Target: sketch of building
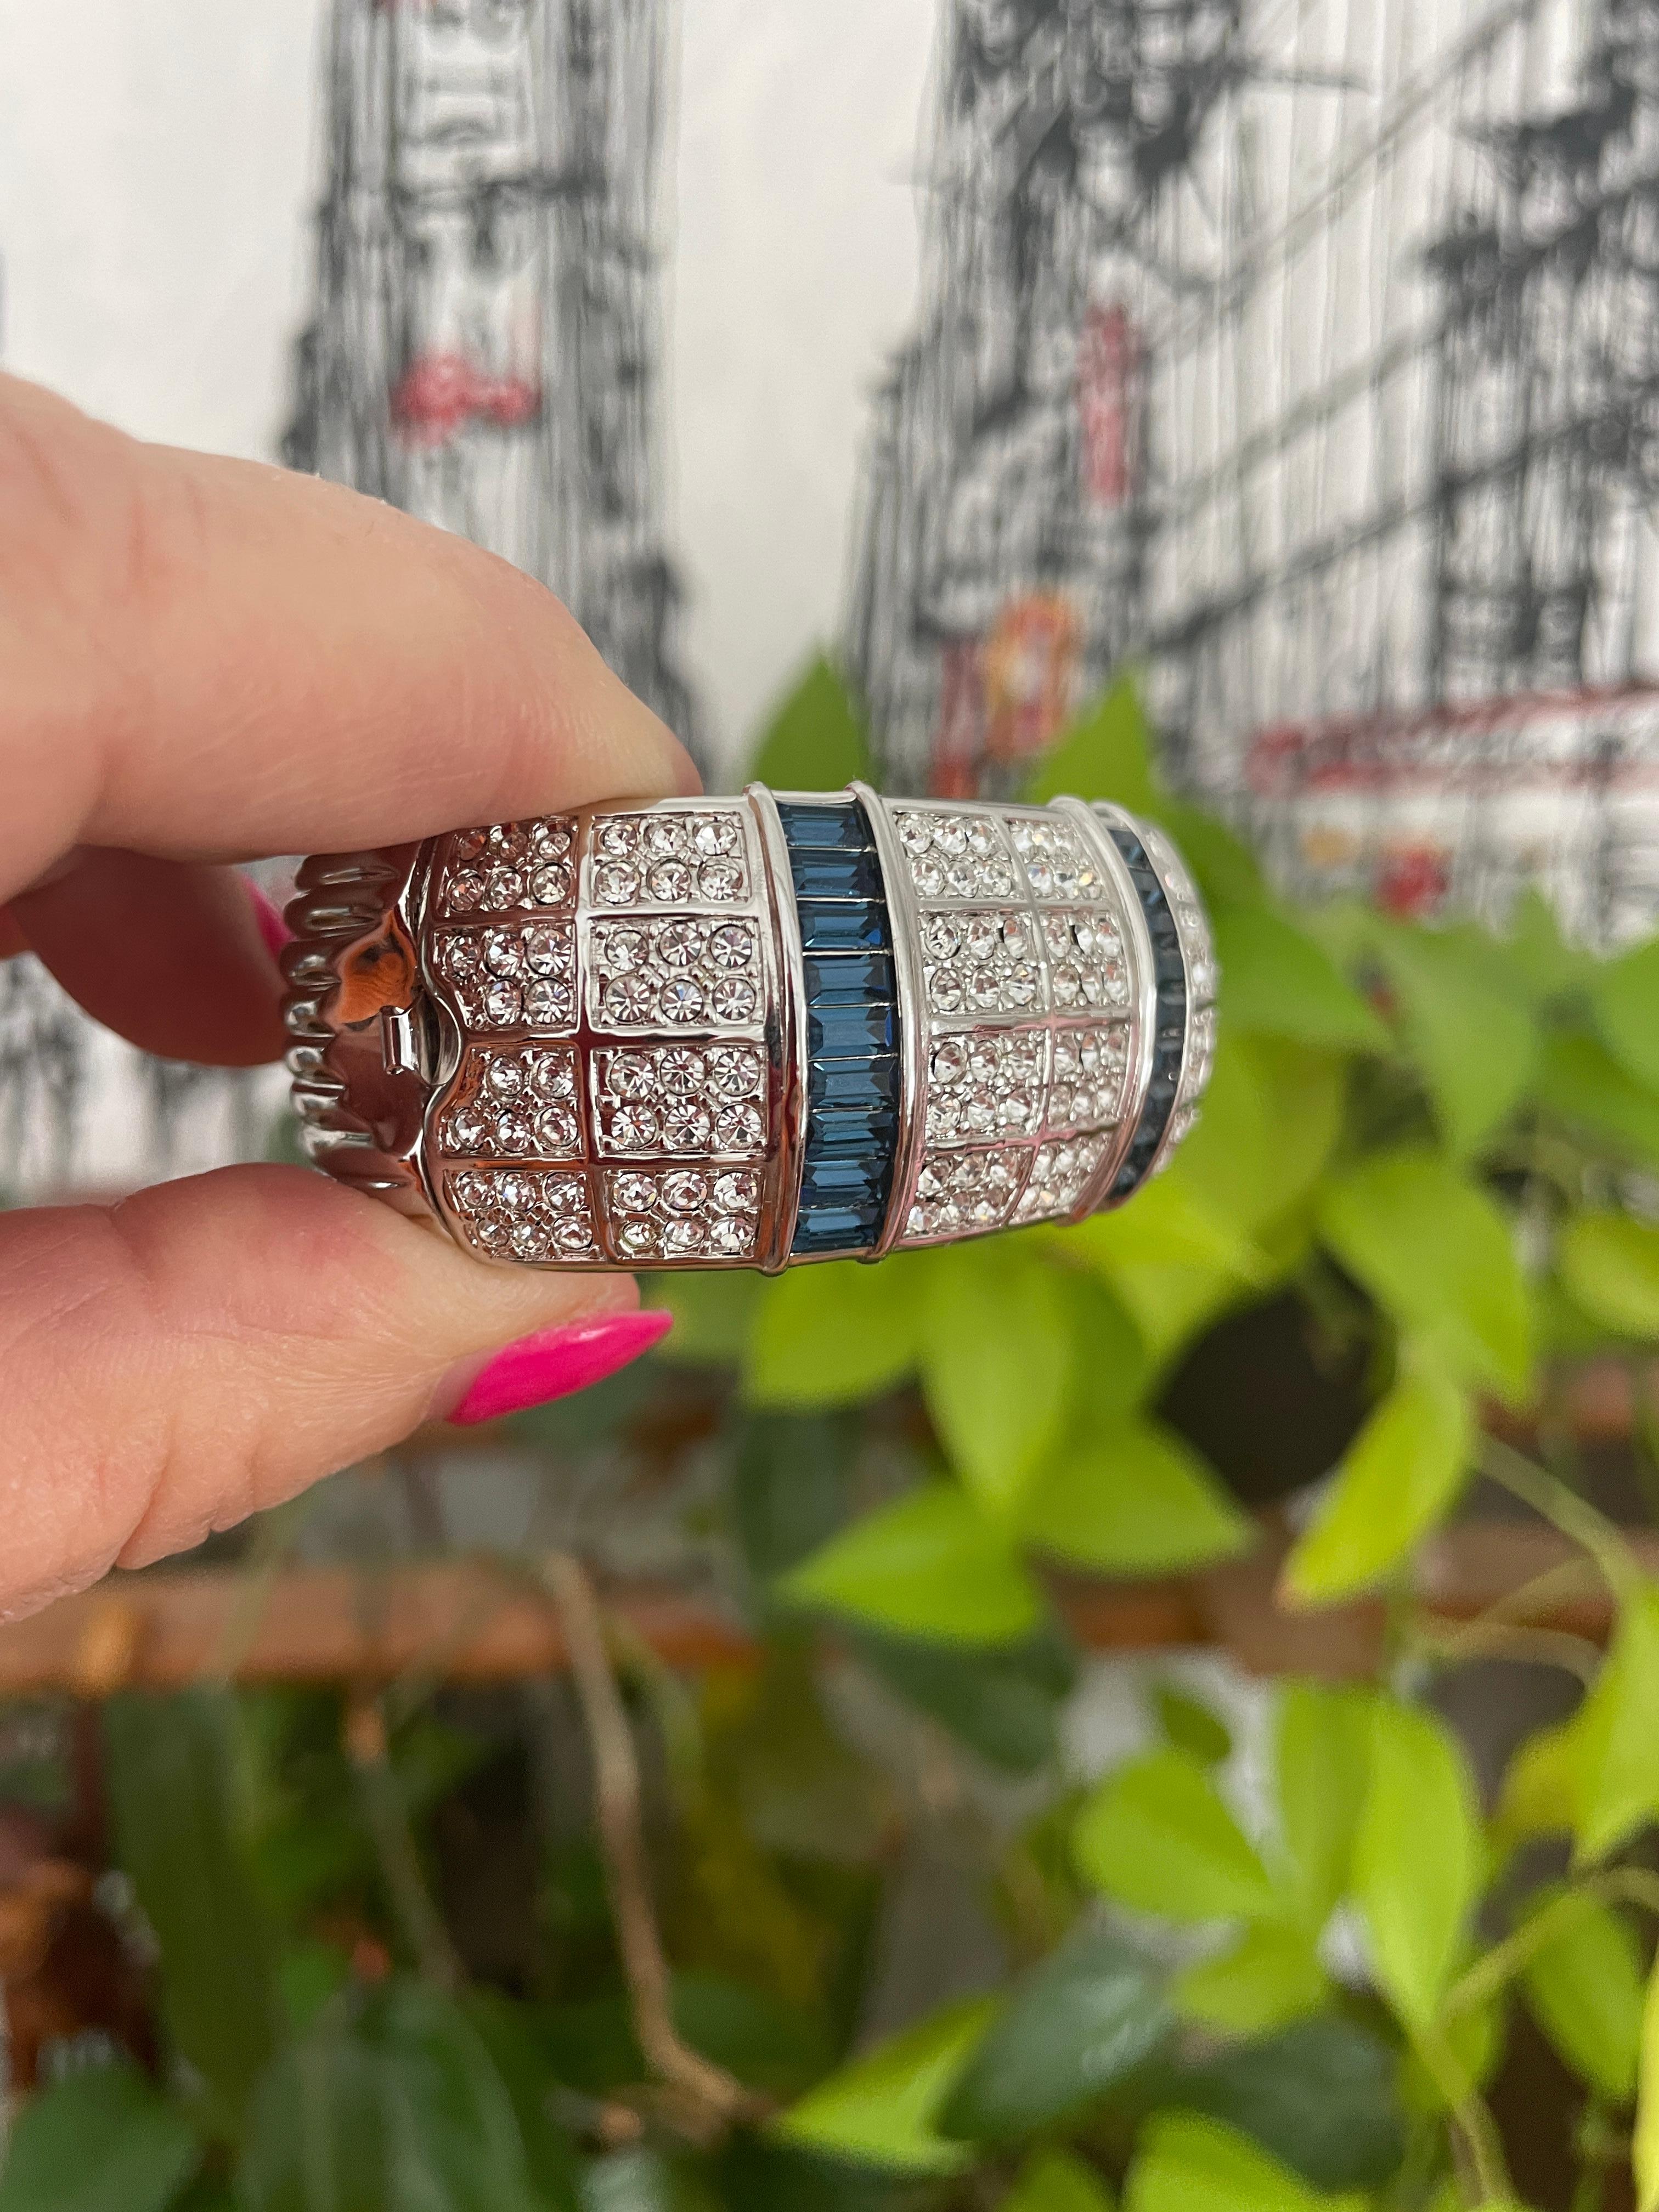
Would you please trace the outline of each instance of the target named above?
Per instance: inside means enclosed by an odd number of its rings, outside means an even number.
[[[673,657],[678,580],[662,547],[659,399],[658,169],[667,79],[668,0],[333,0],[325,55],[326,187],[319,215],[315,313],[299,349],[297,404],[286,458],[472,538],[546,581],[569,605],[613,668],[689,742],[697,738],[695,705]]]
[[[1498,914],[1523,878],[1543,878],[1583,934],[1622,938],[1659,910],[1659,0],[1301,0],[1189,9],[1159,0],[1011,0],[995,10],[948,0],[922,331],[882,398],[848,649],[896,780],[950,788],[1007,776],[990,701],[1000,627],[1046,576],[1049,637],[1085,639],[1031,720],[1051,727],[1097,689],[1103,660],[1143,659],[1172,775],[1236,811],[1285,878],[1308,887],[1358,887],[1419,912],[1445,898]],[[1029,422],[1042,398],[1068,426],[1045,447],[1048,514],[1089,513],[1102,439],[1122,457],[1115,534],[1036,536],[1048,569],[1013,543],[1021,503],[994,464],[1007,415]],[[1071,54],[1068,179],[1083,210],[1075,235],[1026,221],[1006,117],[1038,112],[1044,53]],[[963,240],[1017,236],[1025,293],[1068,303],[1051,331],[1049,379],[1003,378],[1004,416],[988,374],[1012,293],[994,294]],[[1123,158],[1137,99],[1169,118],[1153,162]],[[1133,372],[1108,371],[1096,335],[1109,317],[1133,335]],[[979,594],[952,593],[977,501]],[[965,665],[978,680],[969,741],[957,729]],[[1105,52],[1121,73],[1088,79],[1084,60]]]

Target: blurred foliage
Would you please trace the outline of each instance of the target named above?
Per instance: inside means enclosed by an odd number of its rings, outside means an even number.
[[[649,1774],[655,1893],[679,2035],[754,2093],[740,2125],[708,2126],[646,2081],[598,1844],[569,1808],[573,1711],[542,1750],[521,1704],[484,1726],[416,1684],[382,1701],[383,1748],[365,1762],[341,1698],[311,1690],[114,1701],[101,1723],[112,1859],[154,1978],[160,2069],[82,2050],[23,2105],[0,2189],[0,2212],[1435,2212],[1522,2203],[1493,2087],[1522,2033],[1556,2054],[1574,2209],[1659,2203],[1659,2007],[1648,1993],[1659,1891],[1659,1589],[1589,1498],[1560,1388],[1565,1364],[1595,1353],[1642,1374],[1659,1330],[1659,946],[1601,961],[1563,943],[1541,898],[1523,896],[1506,933],[1285,905],[1230,830],[1162,788],[1131,679],[1068,731],[1030,787],[1121,800],[1170,828],[1211,900],[1223,970],[1219,1054],[1201,1122],[1170,1170],[1119,1214],[863,1266],[658,1280],[678,1326],[656,1360],[503,1432],[561,1469],[618,1450],[710,1470],[703,1533],[759,1641],[760,1665],[677,1686],[619,1642],[617,1654]],[[1205,1571],[1249,1553],[1293,1492],[1279,1601],[1293,1612],[1376,1599],[1386,1628],[1374,1679],[1273,1685],[1266,1735],[1154,1671],[1139,1744],[1082,1777],[1063,1723],[1080,1667],[1053,1600],[1056,1573],[1132,1579]],[[1542,1654],[1585,1688],[1567,1717],[1522,1740],[1490,1806],[1437,1694],[1456,1654],[1416,1602],[1413,1561],[1482,1475],[1570,1538],[1617,1608],[1608,1656],[1565,1635]],[[867,753],[852,702],[820,659],[780,710],[757,764],[771,782],[815,788],[860,772]],[[898,1996],[888,1966],[901,1890],[918,1880],[945,1916],[953,1881],[975,1900],[978,1948]],[[1539,1658],[1518,1617],[1483,1622],[1482,1653]],[[487,1850],[499,1799],[518,1857]]]

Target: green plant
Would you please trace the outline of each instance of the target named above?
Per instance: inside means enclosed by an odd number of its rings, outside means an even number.
[[[1659,2033],[1646,1992],[1659,1903],[1659,1595],[1628,1530],[1593,1503],[1566,1385],[1590,1355],[1626,1370],[1639,1413],[1624,1474],[1658,1495],[1644,1392],[1659,1318],[1659,945],[1602,963],[1562,944],[1541,901],[1523,899],[1507,935],[1285,907],[1232,835],[1158,786],[1133,685],[1121,683],[1067,734],[1033,787],[1122,799],[1171,827],[1212,902],[1224,975],[1219,1056],[1202,1121],[1171,1169],[1121,1214],[860,1267],[672,1280],[672,1353],[578,1407],[518,1424],[518,1441],[567,1468],[598,1450],[702,1455],[715,1477],[713,1532],[739,1580],[763,1660],[685,1690],[612,1637],[630,1714],[583,1689],[600,1760],[658,1746],[654,1878],[636,1893],[590,1837],[527,1820],[541,1856],[512,1963],[479,1963],[453,1895],[453,1808],[523,1761],[522,1717],[483,1723],[411,1683],[379,1704],[297,1691],[115,1701],[104,1715],[114,1853],[156,1942],[165,2066],[71,2072],[23,2108],[0,2210],[449,2212],[450,2208],[1008,2212],[1433,2212],[1520,2201],[1492,2089],[1523,2025],[1565,2069],[1573,2209],[1659,2201]],[[1237,1751],[1224,1718],[1171,1677],[1154,1684],[1141,1747],[1080,1781],[1058,1745],[1079,1660],[1054,1603],[1054,1574],[1126,1579],[1206,1572],[1279,1542],[1287,1614],[1375,1601],[1374,1668],[1340,1684],[1288,1674],[1273,1687],[1262,1741]],[[1478,1478],[1557,1529],[1614,1609],[1610,1650],[1540,1620],[1568,1578],[1450,1627],[1424,1602],[1415,1562]],[[943,1832],[1005,1962],[872,2038],[884,1913],[921,1835]],[[1519,1744],[1490,1804],[1435,1693],[1464,1661],[1494,1655],[1550,1667],[1582,1698]],[[767,767],[799,783],[862,751],[852,708],[821,663],[779,716]],[[672,1964],[659,2019],[630,1960],[629,1917],[645,1901]],[[848,1685],[903,1728],[897,1753],[848,1720]],[[1336,1464],[1292,1536],[1268,1509]]]

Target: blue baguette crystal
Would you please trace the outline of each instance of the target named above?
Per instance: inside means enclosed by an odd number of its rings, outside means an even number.
[[[851,1155],[881,1162],[890,1158],[896,1139],[897,1114],[891,1103],[885,1103],[865,1109],[837,1109],[814,1111],[811,1125],[812,1145],[815,1153]]]
[[[1187,1003],[1186,973],[1178,931],[1165,894],[1140,841],[1126,830],[1110,827],[1108,831],[1128,866],[1153,946],[1158,1013],[1152,1076],[1135,1130],[1112,1183],[1111,1196],[1121,1199],[1133,1192],[1144,1178],[1158,1151],[1169,1122],[1178,1091],[1185,1036]]]
[[[803,945],[806,951],[852,951],[884,947],[891,944],[885,904],[872,902],[823,903],[803,901],[797,904]]]
[[[872,848],[869,825],[861,807],[853,802],[802,803],[780,800],[778,811],[787,840],[792,848],[809,848],[866,851]]]
[[[841,899],[866,901],[882,898],[884,889],[878,860],[873,852],[791,848],[791,872],[797,896],[805,899]]]
[[[841,1110],[872,1112],[892,1106],[898,1094],[898,1062],[884,1058],[862,1060],[808,1062],[808,1097],[815,1123]]]
[[[804,964],[807,1000],[810,1006],[877,1001],[891,1002],[895,997],[891,957],[884,953],[842,953],[807,956]]]
[[[831,1155],[807,1160],[804,1167],[801,1191],[802,1207],[809,1208],[826,1204],[853,1206],[874,1205],[880,1195],[881,1164],[854,1156]]]
[[[812,1059],[832,1060],[865,1058],[894,1052],[896,1041],[896,1017],[892,1006],[858,1002],[848,1006],[832,1003],[808,1007],[808,1048]]]
[[[792,1247],[793,1254],[860,1251],[872,1243],[878,1236],[885,1211],[885,1200],[860,1206],[829,1205],[801,1208]]]

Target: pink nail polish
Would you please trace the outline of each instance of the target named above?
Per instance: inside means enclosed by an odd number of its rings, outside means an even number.
[[[672,1326],[672,1315],[659,1309],[609,1315],[584,1322],[544,1331],[519,1340],[493,1356],[475,1376],[447,1419],[453,1424],[471,1425],[558,1399],[595,1384],[647,1351],[663,1338]]]
[[[260,885],[246,877],[244,880],[249,901],[260,936],[273,959],[276,958],[291,940],[292,935],[279,909]]]

